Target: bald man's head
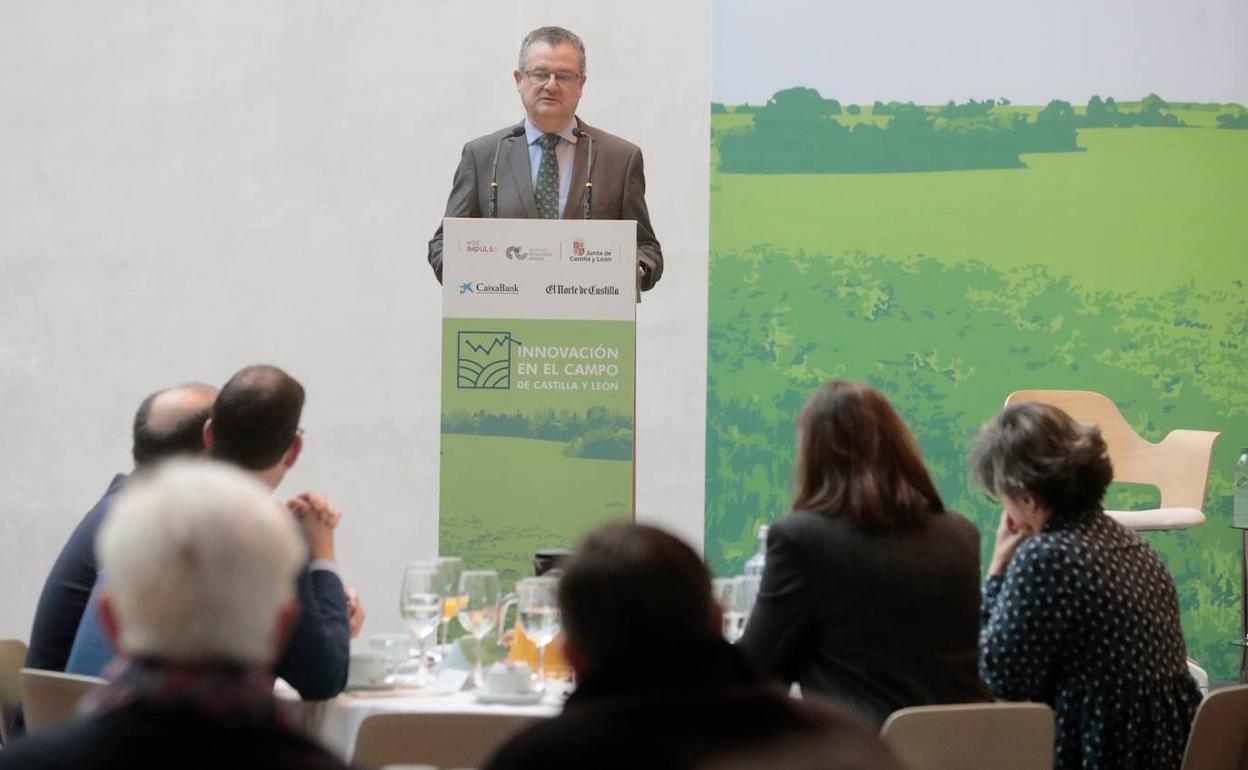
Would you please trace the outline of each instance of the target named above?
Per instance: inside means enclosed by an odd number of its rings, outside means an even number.
[[[135,416],[133,432],[133,455],[136,466],[141,468],[177,455],[197,455],[204,451],[203,428],[217,396],[217,388],[201,383],[189,383],[153,393],[144,399]]]

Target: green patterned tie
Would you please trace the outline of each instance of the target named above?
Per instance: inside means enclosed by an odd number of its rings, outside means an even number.
[[[535,196],[539,217],[546,219],[559,218],[558,204],[559,200],[559,171],[555,148],[560,138],[558,134],[544,134],[535,141],[543,149],[535,185]]]

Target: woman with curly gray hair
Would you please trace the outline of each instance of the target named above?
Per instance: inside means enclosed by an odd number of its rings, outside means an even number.
[[[982,597],[983,617],[980,638],[980,674],[999,699],[1050,703],[1056,715],[1055,768],[1178,770],[1200,694],[1187,670],[1175,585],[1159,556],[1142,538],[1105,515],[1101,501],[1114,473],[1098,428],[1079,423],[1056,407],[1036,402],[1009,406],[981,429],[972,453],[972,468],[981,486],[1005,505]]]

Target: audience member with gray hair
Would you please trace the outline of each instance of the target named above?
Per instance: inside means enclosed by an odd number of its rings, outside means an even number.
[[[1138,535],[1105,515],[1101,501],[1114,474],[1105,443],[1096,427],[1079,423],[1055,406],[1023,402],[1006,408],[982,428],[972,452],[972,467],[981,486],[1004,505],[982,599],[980,674],[999,699],[1046,702],[1054,708],[1056,719],[1055,767],[1059,770],[1121,768],[1172,770],[1179,768],[1200,694],[1188,672],[1175,585],[1159,555]]]
[[[100,616],[107,633],[126,658],[125,669],[85,704],[86,717],[15,742],[0,753],[0,768],[59,767],[90,768],[127,767],[218,768],[236,766],[279,768],[343,768],[340,761],[285,725],[278,715],[268,669],[285,645],[299,611],[294,585],[307,551],[295,522],[259,481],[221,463],[174,461],[126,486],[101,529],[97,545],[101,566],[110,578],[99,599]]]

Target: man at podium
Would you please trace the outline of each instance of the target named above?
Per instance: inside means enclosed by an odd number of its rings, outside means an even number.
[[[583,43],[577,35],[560,27],[540,27],[524,37],[519,56],[519,67],[513,74],[526,114],[524,121],[466,143],[449,195],[445,216],[463,218],[580,218],[637,220],[637,271],[640,290],[650,290],[662,275],[663,257],[648,216],[642,155],[637,145],[581,122],[575,115],[586,78],[586,59]],[[429,244],[428,259],[439,281],[442,276],[443,232],[440,224]]]

